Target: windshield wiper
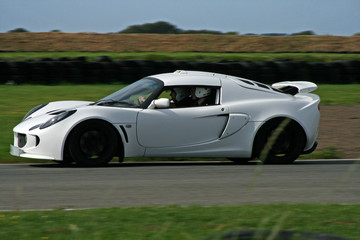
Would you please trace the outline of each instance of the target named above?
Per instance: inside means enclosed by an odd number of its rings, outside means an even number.
[[[111,99],[104,99],[100,100],[91,104],[92,105],[99,105],[104,106],[104,105],[108,106],[118,104],[125,104],[131,106],[137,106],[137,105],[128,101],[119,101]]]
[[[102,103],[115,101],[111,99],[102,99],[100,100],[99,100],[88,105],[98,105]]]

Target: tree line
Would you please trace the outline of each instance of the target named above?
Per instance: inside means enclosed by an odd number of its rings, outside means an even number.
[[[162,34],[199,34],[230,35],[249,35],[272,36],[284,36],[307,35],[317,35],[313,31],[309,30],[299,32],[290,34],[282,33],[272,33],[256,34],[250,33],[244,34],[240,34],[237,32],[225,32],[210,30],[183,30],[172,24],[164,21],[158,21],[158,22],[135,25],[128,26],[127,28],[116,33],[139,33]],[[26,29],[22,28],[17,28],[12,30],[8,31],[9,33],[24,32],[31,32]],[[49,32],[62,32],[59,30],[52,30]],[[360,36],[360,32],[352,35],[354,36]]]

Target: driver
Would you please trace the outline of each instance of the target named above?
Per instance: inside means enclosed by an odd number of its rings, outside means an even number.
[[[139,104],[141,104],[145,102],[146,100],[147,99],[143,96],[139,96],[138,99]]]
[[[191,91],[189,90],[191,89],[185,88],[176,87],[172,89],[170,94],[174,102],[176,107],[188,107],[192,105],[192,100],[190,96]]]

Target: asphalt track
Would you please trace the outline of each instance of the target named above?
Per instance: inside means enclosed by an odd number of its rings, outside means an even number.
[[[160,162],[111,164],[107,167],[97,168],[63,167],[57,164],[8,164],[0,165],[0,210],[59,209],[76,209],[102,207],[156,206],[163,205],[233,205],[245,203],[331,203],[354,204],[360,203],[360,159],[356,160],[313,160],[297,161],[290,165],[261,165],[254,163],[239,165],[228,162]]]

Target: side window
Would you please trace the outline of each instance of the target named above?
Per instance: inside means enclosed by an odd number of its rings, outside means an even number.
[[[191,96],[194,102],[194,106],[207,106],[219,104],[219,88],[210,87],[202,86],[197,86],[199,87],[192,88],[192,91]]]
[[[220,100],[219,101],[220,93],[220,89],[215,87],[201,86],[175,86],[164,89],[161,93],[158,98],[165,98],[169,99],[171,103],[170,108],[180,108],[189,107],[206,106],[215,105],[219,104]]]

